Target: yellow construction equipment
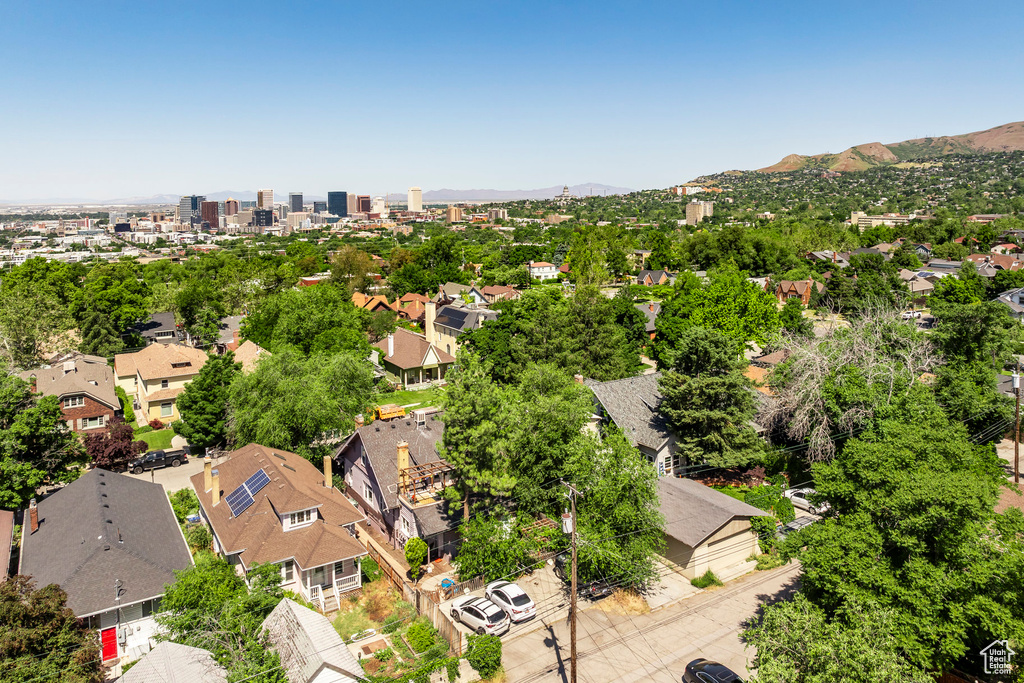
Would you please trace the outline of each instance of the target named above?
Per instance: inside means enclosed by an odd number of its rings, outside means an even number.
[[[377,419],[386,421],[404,417],[406,413],[404,408],[396,404],[385,404],[374,407],[374,418]]]

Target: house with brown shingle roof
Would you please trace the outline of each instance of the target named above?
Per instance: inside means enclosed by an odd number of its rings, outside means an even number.
[[[190,481],[200,501],[200,515],[213,533],[214,549],[245,574],[256,564],[274,563],[280,566],[283,588],[295,592],[324,609],[339,603],[342,594],[361,587],[361,558],[368,553],[356,537],[355,526],[365,518],[343,493],[333,487],[332,460],[326,457],[322,473],[303,457],[291,452],[250,444],[231,453],[214,468],[208,459],[204,464],[204,471],[192,476]]]
[[[422,322],[425,312],[425,304],[431,300],[427,295],[410,292],[404,295],[394,303],[398,308],[398,315],[402,318],[414,322]]]
[[[388,379],[394,384],[400,384],[408,388],[412,388],[443,380],[448,369],[455,361],[454,357],[439,348],[428,343],[425,337],[403,328],[397,328],[394,333],[374,345],[378,352],[378,364],[385,372]]]
[[[246,374],[254,372],[258,361],[262,358],[272,354],[250,340],[245,340],[234,352],[234,357],[236,362],[242,364],[242,372]]]
[[[513,300],[521,298],[521,293],[517,290],[509,286],[497,285],[490,285],[482,288],[482,291],[488,303],[494,303],[501,300]]]
[[[387,298],[381,295],[368,296],[357,291],[352,293],[352,302],[356,307],[365,309],[372,312],[387,311],[395,312],[398,307],[388,302]]]
[[[207,355],[204,351],[183,345],[153,344],[136,353],[115,355],[114,370],[117,386],[122,387],[128,396],[133,399],[135,410],[141,411],[146,421],[157,420],[167,423],[180,418],[175,401],[189,382],[197,376],[207,360]]]
[[[799,299],[804,306],[809,305],[813,289],[816,288],[819,293],[825,289],[823,284],[808,278],[807,280],[801,281],[790,281],[786,280],[780,281],[775,290],[775,295],[780,303],[785,303],[788,299],[795,298]]]
[[[101,429],[115,417],[123,414],[120,402],[116,395],[114,374],[105,358],[77,353],[52,358],[49,366],[20,373],[20,377],[29,382],[34,393],[57,397],[60,403],[62,414],[70,429],[80,433],[95,429]]]

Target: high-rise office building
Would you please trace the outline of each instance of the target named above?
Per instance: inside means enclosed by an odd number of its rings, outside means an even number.
[[[380,215],[382,217],[387,217],[388,213],[388,208],[386,200],[383,196],[378,196],[373,198],[370,211],[371,213]]]
[[[289,211],[294,212],[303,212],[303,194],[301,193],[290,193],[288,207]]]
[[[256,209],[253,213],[253,225],[257,227],[272,227],[274,224],[274,214],[272,210],[268,209]]]
[[[371,209],[371,197],[367,195],[359,195],[357,198],[357,211],[361,213],[370,213]]]
[[[204,196],[190,195],[192,196],[182,196],[179,201],[179,223],[183,225],[201,221],[201,205],[205,198]]]
[[[236,215],[240,209],[240,205],[238,201],[232,198],[228,198],[224,203],[224,215],[229,216]]]
[[[283,204],[278,207],[278,217],[283,221],[291,212],[289,208],[288,204]]]
[[[262,189],[257,191],[257,208],[259,209],[272,210],[274,205],[274,191],[271,189]]]
[[[327,202],[321,201],[313,201],[313,213],[318,214],[327,212]]]
[[[349,212],[348,209],[348,193],[344,191],[328,192],[327,199],[328,212],[336,216],[343,217],[347,217]]]
[[[410,212],[422,212],[422,191],[420,187],[411,187],[408,191],[408,203],[407,210]]]
[[[201,204],[201,220],[209,224],[209,228],[215,230],[219,228],[219,217],[220,215],[218,202],[214,201],[203,201]]]
[[[246,200],[240,202],[240,209],[244,210],[245,209],[257,209],[257,201]]]
[[[348,207],[347,214],[349,215],[357,213],[359,210],[358,196],[354,194],[347,194],[347,203]]]

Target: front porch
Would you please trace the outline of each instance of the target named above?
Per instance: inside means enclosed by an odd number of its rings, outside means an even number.
[[[362,588],[361,558],[353,558],[338,562],[298,571],[297,581],[289,588],[300,594],[304,599],[318,607],[322,613],[338,611],[343,594]]]

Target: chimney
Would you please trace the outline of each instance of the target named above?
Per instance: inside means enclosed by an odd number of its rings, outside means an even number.
[[[837,263],[837,252],[833,251],[832,254],[832,260],[834,264]]]
[[[30,533],[35,533],[39,527],[37,503],[35,498],[30,500],[29,510],[30,524]]]
[[[399,489],[401,490],[407,482],[408,475],[404,472],[410,467],[409,456],[409,445],[407,441],[402,441],[397,444],[397,466],[399,477]]]
[[[332,457],[328,456],[323,458],[324,478],[324,487],[329,489],[333,487],[332,469],[333,463]]]
[[[433,301],[429,301],[424,304],[425,310],[424,317],[424,330],[427,342],[432,345],[435,343],[435,336],[434,323],[436,316],[436,303]]]
[[[204,491],[209,492],[212,487],[212,459],[207,455],[204,459]]]
[[[357,414],[354,419],[355,428],[358,429],[364,426],[365,420],[363,414]]]
[[[652,312],[654,312],[654,304],[652,301],[649,305],[649,310]]]
[[[583,384],[584,382],[584,378],[582,374],[575,374],[574,377],[574,381],[579,384]]]
[[[31,393],[37,393],[37,378],[35,374],[30,375],[30,389]]]
[[[212,469],[211,476],[212,480],[211,482],[212,506],[215,507],[220,501],[219,472],[217,469]]]
[[[389,334],[387,338],[387,357],[389,358],[394,355],[394,334]]]

